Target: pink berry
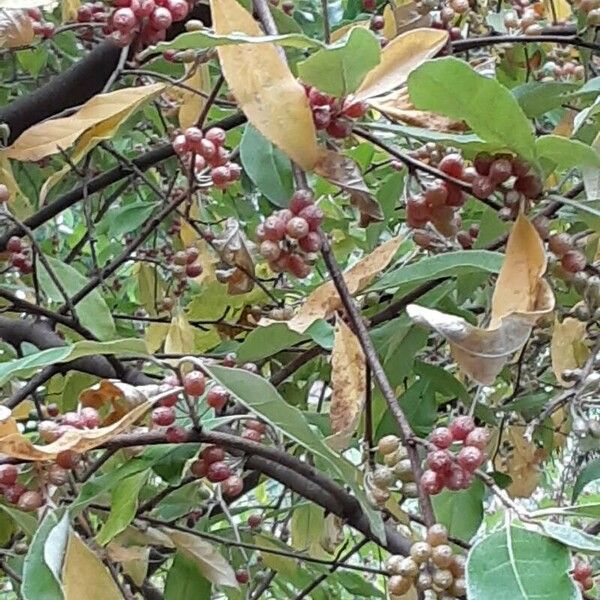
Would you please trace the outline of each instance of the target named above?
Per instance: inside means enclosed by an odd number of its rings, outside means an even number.
[[[436,446],[441,449],[445,449],[451,446],[453,442],[453,436],[449,428],[443,427],[438,427],[432,431],[429,437],[430,441]]]
[[[442,490],[444,486],[444,477],[438,472],[431,470],[425,470],[421,476],[420,485],[421,489],[426,493],[430,495],[434,495],[439,494]]]
[[[297,217],[293,217],[287,222],[286,232],[289,237],[295,239],[301,239],[305,237],[309,232],[309,226],[306,220],[299,216]]]
[[[251,429],[246,429],[242,432],[241,437],[243,438],[253,442],[260,443],[262,440],[262,434],[259,432],[255,430]]]
[[[221,461],[211,463],[208,467],[207,472],[207,477],[212,483],[216,483],[224,481],[231,476],[231,470],[229,466],[225,463]]]
[[[173,407],[169,407],[159,406],[152,411],[152,420],[156,425],[161,426],[169,426],[173,424],[175,420],[175,411]]]
[[[77,22],[83,23],[91,21],[92,17],[92,10],[90,6],[84,4],[78,8],[77,13]]]
[[[498,158],[492,163],[489,170],[489,180],[496,185],[503,183],[511,177],[513,168],[510,160],[505,158]]]
[[[586,256],[581,252],[577,250],[570,250],[563,255],[561,259],[561,264],[564,270],[570,273],[574,273],[582,271],[585,269],[587,263]]]
[[[353,102],[348,104],[344,103],[344,106],[342,110],[345,116],[352,119],[356,119],[360,118],[364,116],[368,110],[368,104],[365,102]]]
[[[157,30],[165,30],[169,28],[173,22],[173,18],[169,9],[165,7],[157,6],[153,11],[150,17],[150,24]]]
[[[264,233],[265,239],[272,241],[278,241],[282,240],[285,234],[286,228],[286,223],[281,219],[275,216],[268,216],[263,225],[264,229]]]
[[[264,434],[267,430],[267,426],[264,422],[254,419],[250,419],[245,422],[246,428],[259,432],[260,434]]]
[[[446,174],[458,179],[462,177],[464,169],[464,162],[461,155],[457,153],[452,153],[443,157],[439,164],[439,169]]]
[[[205,134],[205,138],[212,142],[216,146],[221,146],[224,144],[226,137],[226,132],[221,128],[217,127],[213,127],[208,129]]]
[[[229,169],[229,181],[232,182],[240,180],[242,172],[242,169],[240,165],[236,163],[229,163],[228,167]]]
[[[198,459],[193,462],[190,467],[190,470],[193,475],[198,478],[202,478],[206,476],[208,466],[204,460]]]
[[[352,123],[346,119],[342,118],[334,118],[329,124],[326,129],[327,133],[332,137],[337,139],[341,139],[345,138],[349,136],[352,130]]]
[[[200,144],[203,138],[203,133],[199,128],[195,127],[190,127],[185,130],[184,135],[186,141],[189,149],[199,153],[200,150]]]
[[[262,522],[262,518],[260,515],[256,514],[252,514],[248,516],[247,522],[249,527],[253,529],[257,529],[261,526]]]
[[[573,577],[578,580],[583,581],[591,576],[593,571],[591,564],[586,562],[581,561],[577,561],[573,571]]]
[[[85,428],[91,429],[98,428],[101,423],[101,418],[98,412],[95,408],[91,407],[84,407],[81,411],[81,416],[83,420]]]
[[[165,436],[168,443],[184,443],[187,439],[187,432],[185,428],[178,426],[172,426],[167,429]]]
[[[226,454],[223,448],[216,446],[212,445],[204,448],[200,454],[201,459],[208,465],[215,462],[219,462],[224,461]]]
[[[242,478],[236,475],[232,475],[222,483],[222,491],[225,496],[232,498],[238,496],[242,493],[244,485]]]
[[[472,185],[472,191],[474,196],[478,198],[483,199],[487,198],[495,191],[495,186],[493,182],[486,176],[482,175],[476,175],[473,180]]]
[[[206,399],[208,406],[209,406],[219,411],[222,410],[227,403],[230,397],[229,393],[226,389],[221,386],[214,386],[208,391]]]
[[[44,502],[41,493],[37,491],[25,491],[19,498],[17,502],[18,507],[22,510],[28,512],[36,510],[42,506]]]
[[[214,185],[218,187],[224,187],[229,183],[230,179],[230,169],[226,166],[221,166],[211,169],[211,178]]]
[[[71,411],[69,411],[63,415],[62,420],[62,424],[73,427],[77,429],[83,429],[85,426],[84,420],[81,414]]]
[[[467,473],[463,469],[457,465],[453,465],[450,473],[446,479],[446,487],[453,491],[457,491],[462,489],[466,489],[470,484],[470,480]]]
[[[165,407],[174,407],[178,400],[178,396],[177,392],[172,394],[164,397],[159,401],[159,405]],[[165,384],[161,385],[159,389],[160,393],[167,392],[173,386],[165,383]]]
[[[311,271],[311,267],[306,262],[302,256],[296,253],[292,253],[287,256],[286,266],[287,270],[297,278],[302,279],[308,276]]]
[[[249,574],[247,570],[242,569],[238,569],[235,573],[235,577],[238,583],[243,584],[244,584],[248,583],[249,579]]]
[[[202,372],[198,371],[193,371],[187,374],[186,374],[183,381],[184,391],[188,394],[192,396],[199,396],[203,394],[205,390],[206,381],[204,376]]]
[[[309,190],[301,189],[296,191],[295,191],[290,201],[289,208],[294,215],[298,215],[303,209],[313,204],[314,204],[314,196]]]
[[[328,127],[331,122],[331,112],[329,106],[323,106],[321,107],[315,107],[313,110],[313,120],[316,130],[324,130]]]
[[[489,434],[488,430],[482,427],[477,427],[468,434],[465,440],[465,446],[473,446],[483,450],[485,449],[489,440]]]
[[[183,20],[187,15],[189,11],[189,7],[188,3],[184,0],[167,0],[166,8],[170,11],[172,18],[173,22],[178,22]]]
[[[27,491],[25,487],[19,483],[15,483],[14,485],[7,487],[4,491],[4,497],[9,503],[14,504],[18,503],[20,497]]]
[[[452,434],[454,441],[464,441],[468,434],[475,429],[475,423],[472,417],[466,415],[457,417],[449,426],[450,431]]]
[[[489,174],[490,168],[493,162],[494,162],[494,158],[488,153],[480,153],[475,156],[473,163],[475,169],[479,175],[487,176]]]
[[[137,21],[136,17],[134,13],[131,9],[132,8],[124,7],[116,10],[113,14],[112,18],[112,22],[115,28],[120,31],[127,33],[136,25]]]
[[[17,479],[18,473],[16,466],[9,464],[4,465],[0,465],[0,484],[6,486],[10,486],[15,484]]]
[[[186,135],[181,134],[177,135],[173,141],[173,148],[176,153],[181,156],[185,154],[191,150],[188,140]]]
[[[308,224],[310,231],[316,231],[320,226],[322,222],[323,218],[323,213],[320,208],[313,204],[306,207],[300,211],[299,216],[306,220]]]
[[[198,276],[202,274],[203,270],[202,265],[199,263],[193,263],[191,264],[187,264],[185,268],[186,276],[192,278],[198,277]]]
[[[464,446],[460,451],[458,455],[457,460],[460,466],[467,471],[471,472],[478,468],[484,462],[484,455],[480,448],[473,446]]]
[[[13,236],[9,238],[6,247],[7,251],[14,253],[20,253],[23,248],[22,239],[17,236]]]
[[[314,87],[310,89],[308,96],[309,101],[312,106],[322,106],[329,105],[332,101],[331,97]]]
[[[146,17],[150,16],[153,12],[156,6],[155,0],[139,0],[139,4],[134,10],[135,15],[140,19]]]
[[[197,152],[198,151],[200,155],[204,157],[210,163],[217,155],[217,148],[214,143],[207,139],[202,139],[199,143]]]
[[[429,453],[427,457],[427,464],[430,469],[437,472],[447,472],[451,468],[452,464],[452,460],[447,450],[438,450]]]
[[[299,244],[300,248],[306,252],[311,253],[317,252],[320,250],[322,243],[322,239],[319,233],[313,231],[308,233],[305,237],[299,240]]]

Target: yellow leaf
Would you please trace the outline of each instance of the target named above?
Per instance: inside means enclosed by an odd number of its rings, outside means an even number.
[[[98,555],[94,552],[80,539],[78,535],[72,532],[69,536],[62,569],[62,583],[65,600],[79,600],[92,597],[96,600],[122,600],[123,596],[109,572]]]
[[[62,22],[74,21],[77,17],[77,13],[79,8],[81,4],[80,0],[61,0],[61,10]]]
[[[363,409],[366,395],[366,370],[364,354],[358,339],[342,319],[337,318],[334,339],[334,344],[331,357],[331,378],[332,394],[329,413],[332,431],[333,435],[327,438],[328,445],[339,452],[347,449],[350,441],[358,426]]]
[[[520,214],[508,239],[505,259],[497,281],[492,300],[492,314],[489,329],[484,329],[473,326],[464,319],[435,310],[413,305],[407,306],[407,313],[414,322],[430,327],[442,335],[450,344],[452,355],[462,371],[481,384],[490,385],[512,355],[525,345],[535,321],[554,310],[554,296],[548,284],[542,277],[546,267],[546,258],[542,242],[536,230],[524,216]]]
[[[554,128],[552,132],[555,135],[566,137],[571,137],[574,129],[575,118],[579,112],[571,109],[567,109],[564,114],[560,120]]]
[[[383,14],[384,26],[381,32],[381,35],[388,40],[391,40],[396,37],[397,30],[395,17],[394,12],[390,4],[386,4]]]
[[[183,312],[179,312],[176,316],[173,317],[166,336],[164,348],[166,354],[182,354],[193,353],[195,349],[195,338],[194,329],[187,320]]]
[[[183,129],[196,125],[206,103],[206,99],[201,95],[188,90],[183,90],[178,116],[179,125]],[[200,65],[190,67],[195,69],[191,77],[185,80],[185,85],[197,91],[208,92],[210,87],[210,74],[208,64],[205,63]]]
[[[342,305],[333,283],[330,281],[325,283],[311,293],[297,313],[288,323],[288,328],[303,334],[316,320],[330,318]],[[376,275],[386,268],[393,258],[403,239],[401,235],[389,240],[377,248],[369,255],[361,260],[344,274],[344,278],[351,294],[356,294],[370,283]]]
[[[154,84],[154,85],[126,88],[105,94],[94,96],[72,115],[39,123],[26,130],[4,153],[7,157],[23,161],[35,161],[67,149],[83,136],[77,148],[77,156],[83,156],[90,146],[100,140],[112,137],[121,123],[127,118],[144,102],[164,89],[166,84]]]
[[[370,28],[370,20],[362,20],[364,21],[359,21],[348,24],[341,27],[332,32],[330,38],[331,43],[334,43],[340,40],[354,28],[357,27],[368,29]]]
[[[574,318],[568,317],[561,323],[557,320],[555,321],[551,343],[551,358],[553,371],[559,383],[564,387],[571,387],[575,383],[565,381],[562,376],[563,371],[570,369],[574,369],[583,366],[589,354],[589,350],[585,344],[586,334],[586,323]]]
[[[168,334],[170,326],[166,323],[150,323],[145,330],[144,337],[149,353],[152,354],[156,352],[160,347]]]
[[[35,405],[33,401],[27,399],[22,402],[18,404],[12,412],[12,417],[16,420],[24,420],[29,419],[29,413],[33,410],[35,410]]]
[[[112,540],[106,548],[109,560],[121,563],[124,572],[132,578],[136,585],[141,586],[147,574],[150,549],[148,546],[127,546],[119,544],[116,540]]]
[[[137,277],[138,290],[140,303],[152,317],[157,314],[157,305],[163,297],[163,288],[161,279],[158,270],[155,266],[148,263],[137,263],[134,267],[134,273]]]
[[[46,445],[36,445],[19,432],[0,437],[0,453],[16,458],[33,461],[48,461],[55,460],[58,453],[69,450],[79,453],[85,452],[102,445],[109,441],[115,436],[121,433],[143,416],[154,404],[154,400],[149,400],[134,408],[117,422],[109,426],[88,430],[68,430],[58,440]]]
[[[311,170],[317,161],[317,141],[312,115],[304,89],[290,71],[286,62],[274,44],[245,44],[233,46],[221,46],[217,49],[224,76],[239,105],[251,123],[267,138],[304,169]],[[235,32],[253,36],[263,35],[252,15],[235,0],[211,0],[213,24],[215,33],[225,35]]]
[[[18,218],[22,220],[31,215],[33,211],[29,200],[22,191],[17,182],[13,174],[11,164],[4,154],[0,151],[0,183],[6,185],[10,194],[10,200],[8,204],[11,212]]]
[[[409,1],[407,2],[399,2],[394,10],[394,14],[397,28],[397,35],[417,28],[430,27],[432,20],[431,14],[420,15],[418,10],[416,2]]]
[[[544,13],[546,17],[554,19],[559,23],[563,23],[569,21],[572,15],[572,6],[565,0],[544,0]]]
[[[400,35],[394,39],[382,50],[380,63],[369,72],[356,93],[356,99],[361,100],[366,100],[389,92],[405,83],[410,73],[426,60],[434,56],[448,42],[448,33],[443,30],[421,28],[409,31]]]
[[[28,45],[34,40],[34,34],[32,21],[26,13],[20,10],[0,10],[0,48],[15,48]]]

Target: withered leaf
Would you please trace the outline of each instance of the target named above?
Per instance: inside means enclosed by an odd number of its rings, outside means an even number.
[[[551,359],[553,371],[559,383],[564,387],[572,387],[574,382],[565,381],[563,377],[563,371],[570,369],[574,369],[583,366],[589,354],[589,350],[585,343],[586,335],[586,323],[577,319],[570,317],[566,317],[561,324],[557,319],[554,325],[551,343]]]
[[[219,281],[227,281],[229,294],[238,295],[246,293],[252,290],[254,286],[254,282],[251,276],[255,271],[255,267],[247,241],[238,221],[234,219],[228,219],[225,232],[222,236],[214,240],[213,244],[221,259],[230,269],[221,269]]]
[[[34,32],[31,18],[23,11],[19,10],[12,10],[0,9],[0,48],[16,48],[30,44],[34,38]]]

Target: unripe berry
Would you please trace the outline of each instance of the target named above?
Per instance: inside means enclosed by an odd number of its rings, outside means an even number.
[[[467,436],[470,433],[475,429],[475,423],[472,417],[467,415],[456,417],[450,424],[449,429],[455,442],[456,441],[463,441]]]
[[[409,591],[412,586],[412,579],[398,575],[394,575],[388,579],[388,587],[390,594],[400,596],[405,594]]]
[[[446,544],[448,540],[448,531],[446,527],[442,524],[436,523],[429,528],[426,536],[426,540],[431,546],[435,547],[442,544]]]
[[[185,428],[178,426],[172,426],[167,429],[165,435],[166,441],[171,444],[182,443],[187,440],[187,432]]]
[[[185,375],[183,381],[183,385],[185,393],[194,396],[199,396],[203,394],[205,390],[206,381],[204,376],[202,372],[198,371],[191,371]]]
[[[412,545],[410,552],[410,556],[419,564],[426,562],[431,558],[432,548],[428,543],[424,542],[417,542]]]
[[[43,498],[40,492],[36,491],[25,491],[19,498],[17,504],[20,509],[24,511],[29,512],[36,510],[43,505]]]
[[[136,24],[138,22],[134,13],[131,9],[127,7],[117,9],[113,14],[112,19],[112,24],[116,29],[125,33],[129,32]]]
[[[439,169],[446,174],[458,179],[462,177],[464,169],[464,163],[463,159],[461,155],[457,153],[452,153],[443,157],[439,164]]]
[[[452,445],[453,439],[453,435],[450,429],[445,427],[438,427],[432,431],[429,437],[430,441],[440,449],[445,449]]]
[[[286,223],[281,219],[277,217],[273,216],[268,216],[263,225],[264,235],[265,239],[276,242],[282,240],[285,234],[286,228]]]
[[[444,569],[448,569],[452,563],[453,555],[453,551],[451,546],[447,544],[440,544],[433,548],[432,553],[432,562],[438,567]]]
[[[231,476],[231,470],[229,466],[225,463],[221,461],[210,463],[207,470],[207,477],[212,483],[216,483],[224,481]]]
[[[577,250],[571,250],[565,254],[561,259],[561,264],[564,270],[570,273],[574,273],[582,271],[585,269],[587,261],[585,255],[581,252]]]
[[[208,406],[209,406],[217,410],[222,410],[227,403],[230,397],[229,393],[224,387],[220,386],[214,386],[208,391],[206,399]]]
[[[159,406],[152,411],[152,420],[156,425],[161,426],[168,426],[173,424],[175,420],[175,412],[174,408],[170,407]]]
[[[222,483],[222,491],[225,496],[232,498],[237,496],[242,493],[243,489],[243,482],[242,478],[236,475],[232,475]]]
[[[168,8],[160,6],[157,6],[153,11],[150,17],[150,24],[157,30],[165,30],[169,28],[173,22],[173,18]]]
[[[306,220],[301,217],[297,216],[290,219],[287,223],[286,232],[289,237],[295,239],[302,239],[308,234],[309,230],[309,226]]]

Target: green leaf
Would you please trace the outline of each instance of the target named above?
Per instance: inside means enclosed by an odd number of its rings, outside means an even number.
[[[592,104],[592,105],[579,112],[575,117],[574,122],[574,133],[577,133],[586,122],[589,119],[597,114],[600,110],[600,94]]]
[[[577,167],[587,167],[585,166],[600,168],[600,154],[593,148],[579,141],[555,135],[546,135],[536,140],[536,146],[540,159],[546,159],[552,163],[557,169],[567,169]]]
[[[566,547],[542,535],[514,526],[510,526],[487,536],[473,546],[468,556],[466,572],[467,596],[470,600],[576,600],[582,597],[568,574],[571,564],[570,553]]]
[[[291,540],[291,544],[293,548],[310,556],[316,558],[328,558],[329,556],[321,546],[320,542],[325,526],[325,517],[324,510],[319,506],[313,503],[309,503],[298,507],[293,510],[290,526]]]
[[[5,362],[0,364],[0,386],[14,378],[25,377],[39,369],[48,365],[53,364],[72,361],[82,357],[100,354],[117,354],[124,353],[142,356],[146,354],[146,347],[143,340],[130,338],[104,342],[82,341],[70,345],[40,351],[15,360]]]
[[[33,538],[24,561],[22,577],[21,594],[24,600],[64,600],[60,584],[47,564],[44,559],[46,543],[51,532],[57,525],[62,517],[62,511],[49,511],[40,524]],[[55,551],[60,552],[58,546]]]
[[[52,573],[55,579],[60,585],[61,581],[61,574],[63,559],[66,550],[70,528],[69,519],[69,514],[65,511],[62,517],[55,527],[49,533],[46,539],[43,550],[44,560],[46,564]]]
[[[240,157],[245,172],[257,188],[272,202],[278,206],[283,207],[287,206],[294,190],[293,177],[290,160],[257,130],[252,125],[248,124],[245,129],[240,145]]]
[[[16,52],[17,59],[22,68],[34,77],[37,77],[41,71],[46,65],[48,60],[49,54],[42,46],[36,48],[21,50]]]
[[[168,521],[172,521],[189,513],[192,507],[201,505],[205,498],[202,492],[202,482],[198,480],[185,485],[175,490],[162,499],[152,511],[152,516]]]
[[[320,90],[336,97],[343,97],[355,91],[359,86],[368,72],[380,62],[380,44],[372,32],[363,28],[354,28],[349,35],[337,44],[325,49],[319,50],[304,61],[298,64],[298,73],[304,83],[315,86]]]
[[[236,352],[239,361],[243,362],[256,361],[275,354],[286,348],[293,346],[300,342],[310,339],[307,335],[300,334],[289,329],[287,325],[283,323],[273,323],[263,327],[256,328],[250,332],[244,341],[238,348]]]
[[[157,207],[157,203],[139,202],[140,203],[131,204],[124,207],[109,211],[105,219],[102,220],[101,225],[98,229],[99,233],[105,234],[109,237],[114,238],[120,238],[125,234],[134,231],[141,225],[147,221]]]
[[[541,524],[543,531],[547,536],[560,542],[566,546],[585,553],[600,553],[600,540],[597,536],[588,534],[567,524],[556,523],[551,521],[546,521]]]
[[[595,459],[587,464],[579,473],[573,488],[572,497],[572,502],[575,502],[587,484],[600,478],[600,459]]]
[[[4,504],[0,504],[0,509],[5,512],[24,533],[30,538],[34,536],[38,526],[37,520],[34,515],[22,511],[10,506]]]
[[[105,545],[128,526],[135,516],[138,504],[138,496],[141,489],[146,482],[149,474],[149,469],[123,479],[113,491],[111,499],[111,508],[109,516],[96,536],[97,543],[101,545]]]
[[[484,250],[469,250],[467,251],[454,251],[422,258],[417,262],[390,271],[370,286],[368,290],[382,290],[406,284],[415,284],[440,277],[456,276],[468,273],[481,272],[498,273],[501,267],[503,259],[503,254]]]
[[[197,454],[200,446],[199,444],[185,444],[183,445],[166,445],[161,447],[162,452],[160,457],[154,461],[152,468],[154,472],[170,485],[178,485],[181,481],[183,474],[183,470],[187,461]],[[217,423],[213,425],[208,419],[202,420],[202,428],[205,430],[213,429],[224,422],[227,422],[227,418],[222,417],[211,420]]]
[[[446,490],[432,497],[432,501],[437,521],[445,525],[451,535],[468,542],[476,533],[483,519],[483,500],[485,489],[483,483],[476,478],[468,489],[454,492]]]
[[[430,110],[451,118],[464,120],[477,135],[488,142],[500,145],[535,163],[535,140],[534,129],[511,92],[496,80],[479,74],[464,61],[451,57],[427,61],[409,75],[408,82],[409,94],[417,109]]]
[[[81,323],[99,338],[103,340],[114,338],[116,332],[111,312],[98,288],[94,289],[76,305],[75,310]],[[75,268],[47,255],[47,261],[55,276],[61,284],[64,291],[71,297],[78,292],[89,282],[89,278],[81,274]],[[44,267],[40,260],[38,274],[40,286],[52,301],[64,304],[64,298]]]
[[[301,411],[285,402],[273,385],[263,378],[247,371],[214,365],[206,365],[207,372],[221,385],[228,389],[237,399],[242,404],[288,436],[314,455],[320,458],[334,476],[350,486],[366,512],[373,532],[381,541],[386,538],[380,514],[371,508],[357,478],[357,470],[353,465],[335,453],[326,445],[321,437],[311,429]]]
[[[456,397],[466,402],[470,397],[464,385],[453,375],[440,366],[434,365],[420,361],[415,361],[414,372],[427,381],[431,386],[433,390],[447,397]]]
[[[167,575],[165,585],[164,600],[210,600],[212,587],[210,582],[203,576],[197,568],[193,560],[181,552],[177,552]]]
[[[527,117],[532,118],[536,118],[541,116],[545,113],[559,107],[568,100],[570,93],[579,87],[575,84],[555,81],[547,82],[529,82],[512,89],[512,93],[516,98]]]

